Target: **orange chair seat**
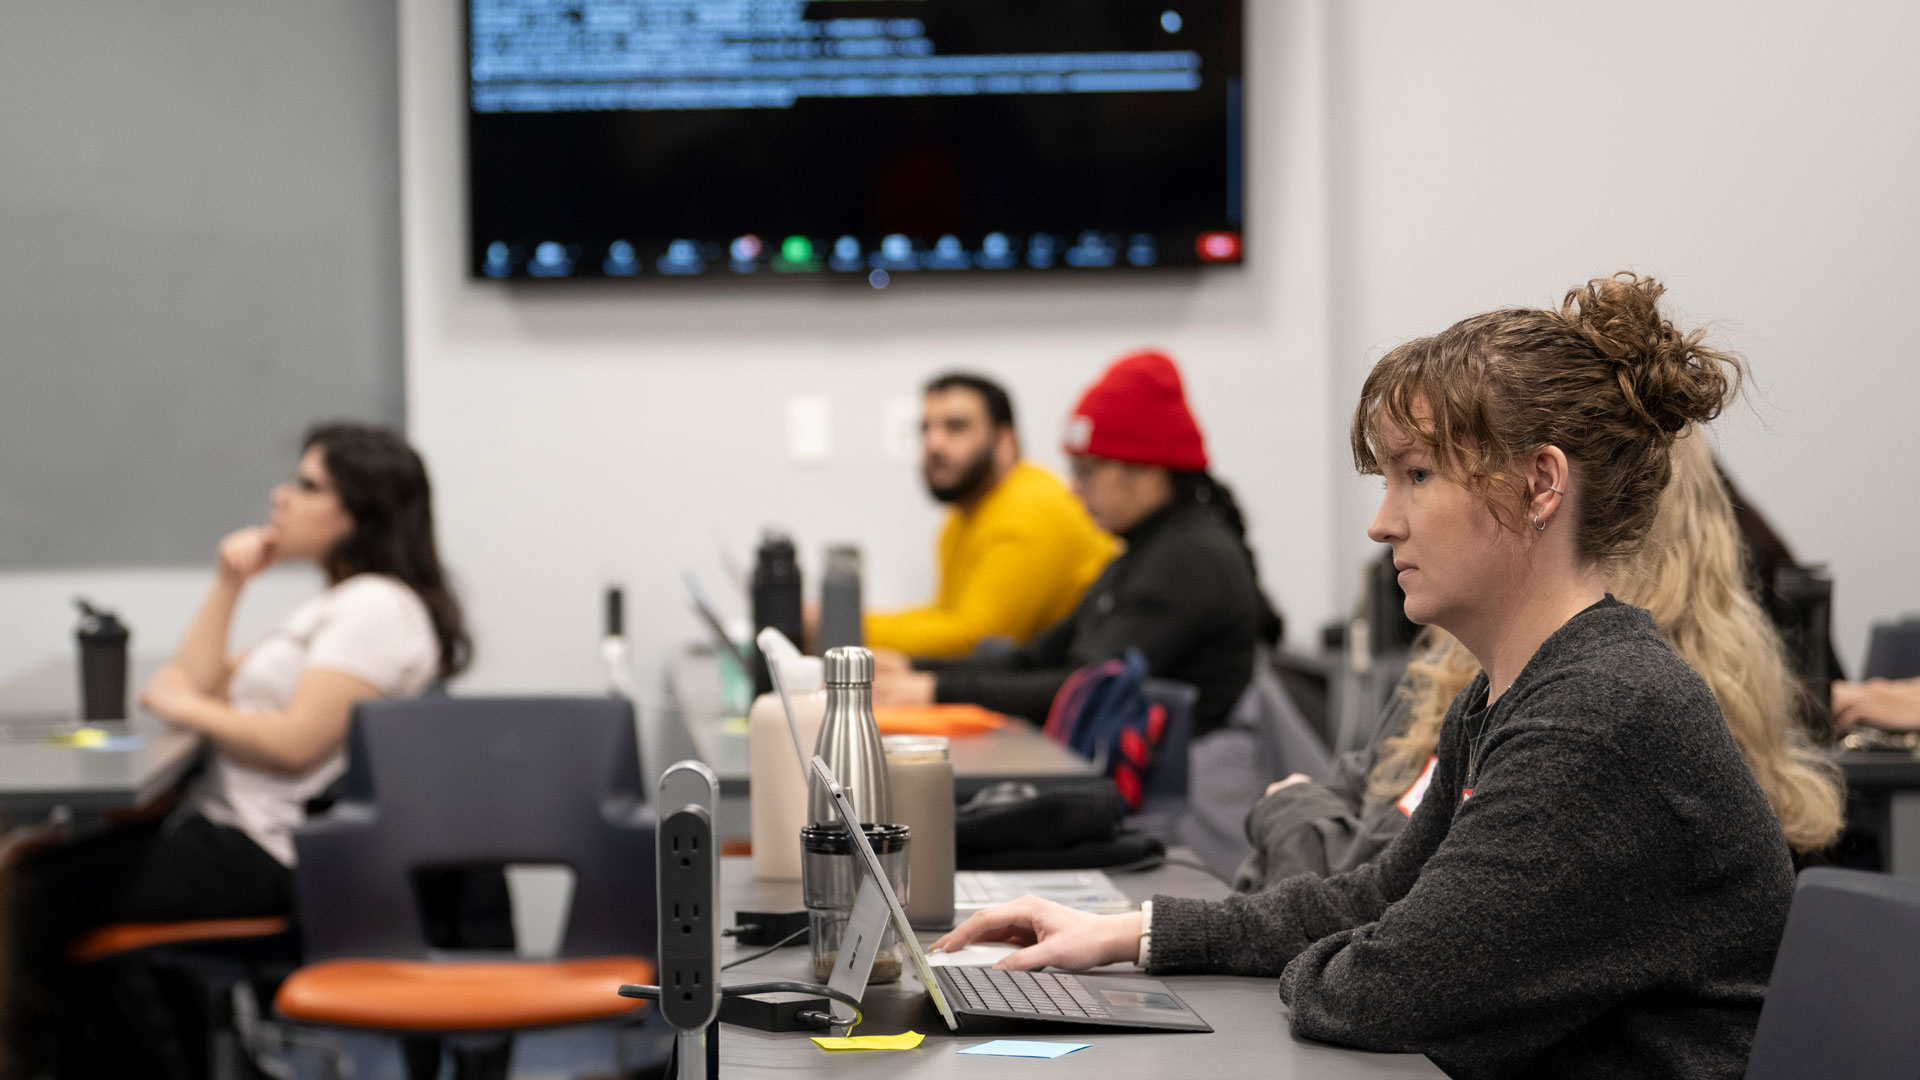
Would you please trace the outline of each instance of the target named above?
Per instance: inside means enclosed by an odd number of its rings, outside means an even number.
[[[545,1027],[617,1018],[644,1006],[644,1002],[617,995],[622,983],[651,984],[655,969],[649,961],[631,955],[539,962],[455,962],[360,960],[325,961],[302,967],[284,982],[275,999],[276,1010],[287,1019],[324,1025],[382,1030],[451,1032]]]
[[[227,939],[269,936],[287,931],[290,922],[284,917],[256,917],[168,922],[112,924],[86,933],[70,944],[68,951],[69,958],[76,963],[88,963],[121,953],[155,946]]]
[[[961,737],[998,730],[1006,725],[1008,717],[979,706],[967,704],[943,703],[917,706],[876,706],[873,711],[880,734],[901,734]]]

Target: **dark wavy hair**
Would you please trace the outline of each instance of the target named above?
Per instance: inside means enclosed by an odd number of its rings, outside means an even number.
[[[1246,538],[1246,526],[1244,516],[1231,490],[1205,470],[1191,471],[1170,471],[1175,502],[1194,502],[1207,509],[1234,537],[1239,544],[1253,578],[1259,607],[1257,632],[1260,640],[1276,646],[1284,636],[1284,618],[1260,586],[1257,562]]]
[[[392,576],[412,589],[428,610],[440,648],[439,675],[444,680],[467,668],[473,652],[461,607],[446,578],[437,550],[428,477],[423,461],[401,435],[387,428],[348,422],[326,422],[311,427],[304,438],[302,451],[318,447],[336,495],[353,521],[353,530],[322,559],[322,568],[332,584],[362,572]]]

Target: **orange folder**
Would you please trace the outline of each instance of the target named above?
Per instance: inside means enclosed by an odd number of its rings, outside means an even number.
[[[921,706],[875,706],[874,713],[879,732],[884,735],[903,734],[960,737],[998,730],[1008,722],[1008,718],[998,713],[971,704],[934,704]]]

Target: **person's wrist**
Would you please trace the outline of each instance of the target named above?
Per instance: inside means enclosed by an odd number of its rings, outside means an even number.
[[[1143,902],[1140,911],[1124,914],[1130,933],[1127,952],[1121,959],[1131,959],[1143,970],[1147,968],[1151,955],[1151,925],[1152,901]]]

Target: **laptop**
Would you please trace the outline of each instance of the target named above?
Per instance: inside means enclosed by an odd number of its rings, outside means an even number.
[[[1081,911],[1104,914],[1134,910],[1138,906],[1100,870],[1062,870],[1056,871],[962,871],[955,874],[955,907],[957,912],[967,914],[1011,901],[1025,895],[1034,895]]]
[[[1212,1032],[1212,1028],[1165,984],[1151,979],[1050,972],[1015,972],[968,966],[933,967],[916,938],[905,913],[865,835],[846,793],[825,761],[815,755],[811,767],[825,787],[853,844],[863,878],[849,922],[831,986],[862,996],[868,971],[888,920],[948,1030],[972,1032],[1005,1026],[1008,1021],[1144,1031]],[[884,918],[871,899],[876,896],[885,904]]]
[[[75,714],[69,713],[25,713],[0,715],[0,743],[36,743],[74,734],[82,728],[82,724]]]
[[[682,578],[694,608],[711,637],[716,654],[730,656],[739,666],[742,671],[753,672],[753,653],[731,639],[724,626],[723,621],[706,596],[697,579],[691,571],[683,571]]]

